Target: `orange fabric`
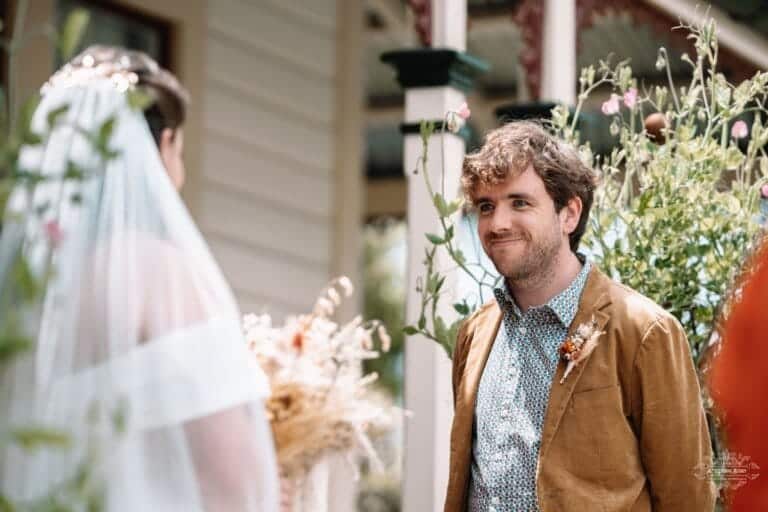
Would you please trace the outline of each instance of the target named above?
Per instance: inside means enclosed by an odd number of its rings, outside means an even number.
[[[730,512],[751,512],[768,510],[768,434],[768,409],[765,396],[768,391],[768,353],[766,346],[768,339],[768,242],[758,253],[755,262],[760,265],[757,271],[744,282],[742,299],[734,304],[725,326],[721,352],[714,361],[711,372],[712,394],[723,416],[726,434],[726,443],[729,451],[737,455],[748,456],[760,467],[758,478],[729,492]]]

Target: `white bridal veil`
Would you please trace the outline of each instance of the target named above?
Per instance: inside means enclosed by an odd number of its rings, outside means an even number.
[[[120,70],[127,61],[100,62],[87,58],[81,67],[66,67],[48,83],[32,123],[35,132],[45,133],[56,109],[67,106],[42,144],[23,148],[20,168],[42,172],[43,178],[34,189],[22,186],[9,199],[10,218],[0,237],[0,285],[5,298],[0,308],[18,307],[19,295],[12,286],[14,256],[23,251],[33,275],[40,279],[51,265],[54,270],[36,307],[16,319],[34,337],[35,346],[2,374],[0,427],[4,433],[28,425],[60,428],[72,437],[70,450],[47,448],[28,453],[15,444],[1,445],[0,484],[8,497],[27,503],[61,491],[86,459],[106,479],[105,500],[107,511],[272,511],[277,509],[277,472],[271,433],[261,405],[269,385],[242,341],[239,312],[228,284],[169,179],[143,114],[130,106],[128,90],[137,76]],[[94,137],[109,119],[115,119],[108,146],[116,155],[105,161]]]

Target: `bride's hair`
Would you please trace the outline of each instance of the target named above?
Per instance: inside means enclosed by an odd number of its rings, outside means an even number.
[[[92,68],[101,65],[114,66],[116,72],[134,74],[139,79],[135,85],[153,100],[143,112],[155,141],[159,146],[162,131],[167,128],[175,131],[184,123],[190,95],[173,74],[159,66],[157,62],[145,53],[113,46],[95,45],[89,47],[73,59],[67,66],[76,69],[85,67]]]

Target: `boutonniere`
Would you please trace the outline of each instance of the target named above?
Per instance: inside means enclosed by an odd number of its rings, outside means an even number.
[[[573,335],[565,340],[559,349],[560,356],[566,363],[566,368],[560,384],[563,384],[568,376],[575,367],[588,357],[597,345],[600,337],[604,332],[598,330],[597,323],[593,316],[591,322],[582,324],[578,326]]]

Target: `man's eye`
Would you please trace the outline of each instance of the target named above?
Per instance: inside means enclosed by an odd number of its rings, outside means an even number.
[[[524,200],[520,199],[513,199],[512,204],[513,208],[518,209],[524,208],[528,206],[528,202]]]
[[[481,203],[477,208],[478,212],[482,215],[490,214],[493,210],[493,206],[489,203]]]

